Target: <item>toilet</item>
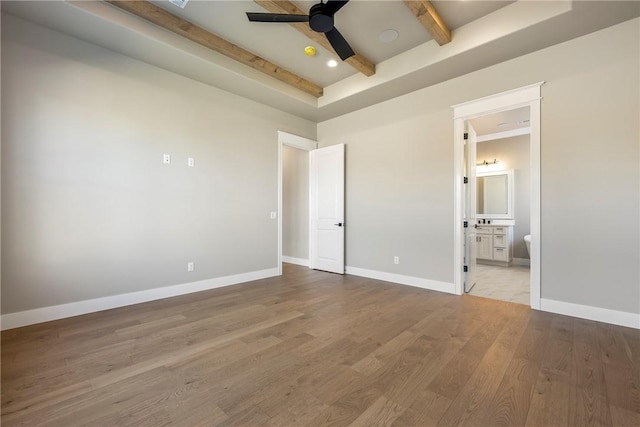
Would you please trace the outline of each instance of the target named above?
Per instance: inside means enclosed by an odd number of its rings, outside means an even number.
[[[527,252],[529,255],[530,257],[530,249],[531,235],[526,235],[525,234],[524,239],[526,246]]]

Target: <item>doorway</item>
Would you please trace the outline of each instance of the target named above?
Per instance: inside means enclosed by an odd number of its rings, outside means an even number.
[[[477,247],[475,251],[475,261],[465,279],[465,292],[471,295],[530,305],[530,258],[527,240],[530,235],[530,176],[530,108],[527,106],[482,116],[466,121],[468,134],[474,135],[466,139],[466,146],[476,143],[474,148],[465,150],[467,171],[475,169],[475,203],[467,208],[473,209],[473,219],[465,230],[475,236],[471,240]],[[464,186],[467,193],[472,189],[470,183]]]
[[[455,204],[454,279],[457,294],[462,294],[465,289],[465,281],[469,273],[474,274],[475,258],[468,255],[479,249],[475,245],[479,235],[491,233],[492,242],[501,242],[506,244],[512,237],[513,230],[509,226],[509,212],[497,217],[481,214],[482,218],[475,218],[475,188],[472,203],[466,197],[467,193],[465,185],[474,185],[477,160],[490,166],[494,159],[475,159],[475,153],[465,156],[465,142],[466,126],[481,118],[525,108],[528,110],[529,130],[530,201],[529,248],[530,269],[529,284],[529,306],[540,310],[540,89],[542,82],[528,86],[460,104],[454,106],[454,142],[455,177],[454,198]],[[498,245],[491,248],[492,257],[490,261],[504,264],[512,262],[508,253],[508,247]],[[464,226],[466,217],[467,227],[473,227],[476,234],[471,242],[465,242],[466,235]],[[467,163],[466,157],[473,162],[471,170],[473,176],[467,177],[470,171],[466,169]],[[481,225],[491,229],[478,231],[477,219],[481,220]],[[465,207],[471,203],[474,207],[472,215],[468,209],[465,216]],[[497,235],[495,228],[502,228]],[[470,184],[464,184],[466,176]],[[485,258],[491,258],[485,253]]]
[[[282,263],[285,262],[309,266],[308,252],[309,218],[308,210],[309,202],[308,192],[309,184],[308,166],[309,162],[309,152],[317,148],[317,141],[284,132],[278,130],[278,210],[277,214],[278,222],[278,258],[277,262],[279,274],[282,275]]]
[[[345,147],[342,143],[318,149],[316,141],[279,131],[278,136],[278,211],[271,216],[278,219],[278,274],[282,276],[282,265],[283,261],[306,266],[315,269],[341,274],[345,273],[344,239],[345,235],[344,208],[344,159]],[[298,248],[298,253],[283,253]],[[284,165],[287,160],[290,165]]]

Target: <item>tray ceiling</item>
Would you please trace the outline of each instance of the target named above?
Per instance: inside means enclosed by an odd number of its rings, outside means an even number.
[[[336,26],[354,49],[375,66],[375,73],[369,76],[348,63],[340,61],[336,54],[289,25],[282,23],[250,23],[245,12],[268,12],[267,3],[283,6],[288,2],[218,1],[191,0],[183,10],[164,0],[151,2],[149,6],[174,16],[182,29],[189,22],[206,33],[223,40],[271,66],[284,70],[318,88],[317,94],[286,80],[275,78],[252,64],[246,65],[185,36],[106,1],[69,2],[55,1],[2,1],[2,11],[141,60],[165,69],[314,121],[321,121],[500,62],[640,16],[640,2],[632,1],[494,1],[460,0],[434,1],[430,4],[451,32],[451,42],[440,45],[414,13],[420,2],[352,0],[335,15]],[[385,43],[379,39],[380,34],[389,29],[397,31],[398,39]],[[291,4],[306,13],[316,1],[296,1]],[[310,57],[305,55],[304,48],[310,45],[316,47],[317,55]],[[326,61],[333,58],[340,62],[336,68],[326,67]]]

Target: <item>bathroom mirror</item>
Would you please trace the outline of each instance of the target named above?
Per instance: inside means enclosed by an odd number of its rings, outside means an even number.
[[[484,172],[478,172],[476,178],[477,187],[476,202],[476,217],[483,218],[513,219],[513,191],[514,187],[513,182],[513,170],[506,171]]]

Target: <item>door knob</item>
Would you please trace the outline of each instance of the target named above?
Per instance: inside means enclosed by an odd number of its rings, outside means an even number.
[[[338,223],[333,225],[339,226],[337,227],[342,227],[343,225],[343,223],[341,222]]]

